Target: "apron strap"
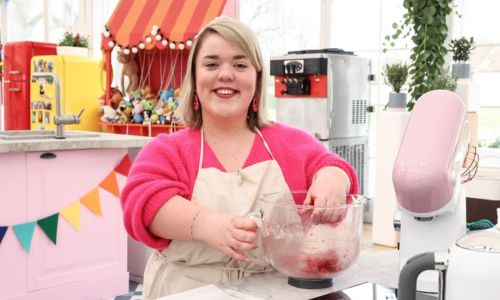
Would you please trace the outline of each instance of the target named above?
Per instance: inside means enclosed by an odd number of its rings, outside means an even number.
[[[257,127],[257,131],[256,131],[259,136],[260,136],[265,147],[273,160],[275,160],[275,158],[270,149],[262,134],[258,128]]]
[[[200,155],[199,160],[199,166],[198,171],[201,170],[202,166],[203,159],[204,155],[204,141],[203,128],[200,129],[201,139]]]

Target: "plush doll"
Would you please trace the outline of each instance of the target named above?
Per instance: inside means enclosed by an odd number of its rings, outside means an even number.
[[[159,99],[152,93],[148,94],[143,98],[151,102],[153,105],[154,107],[159,101]]]
[[[148,111],[151,112],[153,110],[154,106],[152,102],[146,99],[143,99],[140,103],[142,106],[144,110],[144,111]]]
[[[173,97],[177,99],[180,99],[181,97],[181,92],[180,88],[176,88],[174,91],[174,93]]]
[[[147,124],[150,123],[150,116],[152,115],[151,111],[145,110],[143,113],[143,124]]]
[[[140,90],[136,90],[132,93],[131,97],[132,101],[134,99],[140,99],[142,96]]]
[[[100,120],[103,122],[109,123],[113,123],[117,121],[117,115],[116,110],[111,107],[112,106],[102,106],[101,109],[101,115],[102,113]]]
[[[116,88],[111,88],[111,92],[110,105],[112,108],[116,110],[123,99],[123,94]]]
[[[144,119],[143,115],[141,114],[135,114],[133,115],[134,121],[134,123],[138,124],[142,124]]]
[[[130,117],[132,109],[129,105],[131,105],[129,102],[122,100],[119,105],[119,106],[116,110],[117,114],[119,117],[118,123],[127,123],[130,121]]]
[[[153,124],[158,124],[159,122],[159,117],[156,113],[152,113],[151,117],[150,117],[152,125]]]
[[[127,119],[127,123],[131,121],[133,114],[133,104],[129,102],[127,102],[127,106],[124,111],[125,116],[126,114]]]
[[[143,105],[142,107],[141,102],[140,100],[136,98],[133,102],[133,114],[142,114],[142,113],[144,110]]]
[[[134,91],[138,89],[139,83],[139,78],[138,76],[139,68],[137,64],[134,59],[134,53],[125,54],[123,51],[119,51],[117,55],[117,60],[123,64],[122,72],[121,77],[121,87],[124,92],[131,97]],[[129,79],[129,84],[125,90],[124,83],[124,79],[126,75]]]
[[[159,96],[160,100],[166,101],[170,98],[174,96],[174,89],[171,88],[169,89],[164,90],[158,93],[161,95]]]
[[[159,116],[163,114],[164,109],[163,108],[164,102],[161,100],[160,100],[154,105],[153,112]]]
[[[148,85],[146,85],[141,88],[140,89],[141,96],[144,98],[144,97],[152,92],[151,89],[152,88]]]

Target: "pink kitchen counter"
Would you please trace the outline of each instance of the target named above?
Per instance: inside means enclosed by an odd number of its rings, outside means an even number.
[[[127,269],[127,235],[123,227],[122,212],[118,197],[103,187],[103,183],[108,176],[114,174],[120,187],[124,184],[126,177],[113,171],[131,148],[141,148],[148,140],[147,138],[107,134],[103,133],[97,137],[68,139],[61,141],[49,139],[15,140],[0,140],[0,226],[9,226],[0,245],[0,299],[104,299],[127,293],[129,276]],[[43,231],[41,225],[35,225],[28,253],[14,232],[13,225],[36,221],[58,213],[57,244],[53,243]],[[80,225],[79,231],[59,213],[70,205],[80,206],[78,214]],[[101,204],[102,217],[93,212],[79,200],[86,199],[89,194]]]

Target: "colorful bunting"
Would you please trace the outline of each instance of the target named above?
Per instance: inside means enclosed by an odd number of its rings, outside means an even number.
[[[12,226],[15,233],[20,243],[27,253],[29,253],[31,245],[34,230],[36,223],[37,222],[28,222],[26,223],[18,224]]]
[[[7,226],[0,226],[0,245],[2,241],[8,228]]]
[[[130,170],[131,164],[131,160],[129,156],[130,155],[125,155],[121,162],[118,165],[115,169],[116,172],[127,177]]]
[[[102,212],[100,202],[98,191],[98,188],[94,188],[93,190],[83,197],[80,201],[83,204],[90,210],[95,214],[99,216],[102,216]]]
[[[102,212],[99,194],[99,186],[119,198],[120,194],[115,171],[127,177],[131,166],[131,161],[128,155],[125,155],[115,169],[94,189],[79,200],[66,207],[59,212],[38,220],[15,225],[11,226],[16,236],[24,250],[29,254],[35,227],[37,223],[41,229],[55,246],[57,243],[57,238],[59,214],[78,231],[80,230],[80,203],[84,204],[87,208],[97,215],[102,216]],[[2,243],[9,226],[0,226],[0,244]]]
[[[59,214],[57,213],[48,217],[38,220],[37,223],[47,236],[53,243],[55,246],[57,243],[57,236],[58,220]]]
[[[60,211],[60,214],[78,231],[80,230],[80,201],[76,201],[76,202],[72,204]]]
[[[114,171],[112,171],[98,186],[106,190],[117,197],[120,197],[120,192],[118,186],[117,179],[116,181],[116,176]]]

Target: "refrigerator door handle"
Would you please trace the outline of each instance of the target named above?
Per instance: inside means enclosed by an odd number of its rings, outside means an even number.
[[[9,91],[12,92],[19,92],[22,90],[19,88],[13,87],[15,88],[9,88]]]

